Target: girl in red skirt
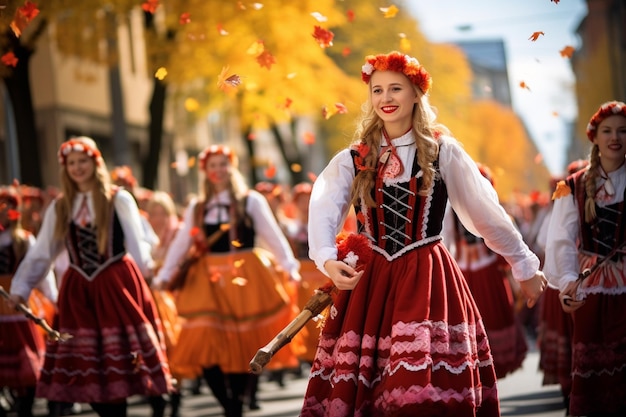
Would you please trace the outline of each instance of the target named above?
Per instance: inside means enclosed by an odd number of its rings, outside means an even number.
[[[626,246],[625,198],[626,188],[626,103],[613,101],[603,104],[591,118],[587,128],[587,136],[593,144],[589,158],[589,167],[572,175],[557,185],[546,245],[545,271],[551,283],[559,289],[562,306],[565,312],[572,313],[573,323],[572,338],[572,383],[569,406],[570,415],[601,416],[626,416],[626,308],[626,264],[624,257]],[[580,274],[587,269],[593,271],[588,275]]]
[[[0,303],[0,388],[9,388],[16,399],[15,407],[18,417],[32,417],[32,409],[35,397],[35,388],[40,375],[40,369],[43,364],[45,349],[44,332],[31,321],[26,318],[22,313],[9,308],[5,303]],[[18,266],[35,242],[34,236],[22,228],[20,222],[20,195],[14,186],[0,187],[0,284],[6,291],[10,288],[13,276]],[[50,271],[42,281],[41,290],[37,292],[37,298],[34,291],[29,304],[34,313],[42,309],[34,301],[45,303],[51,307],[54,315],[54,303],[57,297],[57,290],[54,275]],[[0,405],[0,416],[6,416],[4,409]],[[44,316],[49,322],[52,318]]]
[[[323,329],[301,413],[301,417],[318,416],[499,416],[499,406],[492,357],[481,316],[458,266],[442,242],[440,232],[448,198],[464,225],[511,264],[513,274],[532,306],[546,284],[537,257],[530,251],[500,204],[494,190],[456,140],[449,136],[444,126],[437,124],[427,98],[432,78],[416,59],[397,52],[367,57],[362,69],[362,79],[368,84],[369,102],[353,145],[337,154],[316,180],[311,198],[309,218],[310,256],[331,279],[339,290]],[[370,238],[374,252],[372,261],[360,272],[337,260],[336,236],[351,203],[356,206],[359,231]]]
[[[144,239],[136,203],[127,191],[113,189],[103,158],[94,141],[86,136],[63,142],[59,151],[63,194],[51,204],[47,210],[36,244],[27,254],[16,273],[11,288],[12,304],[26,300],[33,288],[45,275],[65,245],[69,253],[70,265],[61,282],[58,300],[58,331],[74,336],[66,342],[48,342],[45,361],[37,388],[37,396],[60,402],[88,402],[100,416],[122,417],[126,415],[126,398],[136,394],[157,398],[171,390],[171,379],[157,312],[144,276],[150,276],[152,264],[148,245]]]

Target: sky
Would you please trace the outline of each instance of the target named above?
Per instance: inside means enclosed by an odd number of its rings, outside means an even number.
[[[575,80],[569,60],[558,53],[566,46],[579,47],[580,41],[574,32],[587,12],[586,0],[560,0],[558,4],[550,0],[407,0],[406,5],[419,22],[421,30],[431,42],[444,42],[503,39],[508,62],[508,73],[514,111],[521,117],[537,147],[543,156],[544,162],[552,174],[561,175],[566,165],[566,145],[569,141],[566,125],[577,117],[577,111],[574,84]],[[528,40],[534,32],[545,32],[535,41]],[[527,85],[527,89],[519,86],[522,81]]]

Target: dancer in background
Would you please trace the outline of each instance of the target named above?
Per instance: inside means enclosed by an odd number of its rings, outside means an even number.
[[[499,416],[499,405],[493,361],[481,316],[460,269],[441,241],[442,222],[448,199],[466,228],[484,239],[487,245],[505,258],[530,305],[537,301],[545,284],[545,276],[538,270],[539,261],[522,240],[521,236],[498,201],[497,194],[461,146],[436,119],[427,97],[431,82],[431,76],[416,59],[397,52],[367,57],[361,75],[368,88],[369,97],[353,144],[335,156],[314,183],[309,212],[309,233],[310,255],[319,269],[329,276],[339,290],[323,329],[300,416],[384,416],[399,415]],[[360,232],[371,238],[374,251],[373,260],[359,273],[337,258],[336,237],[351,203],[356,206]]]
[[[125,417],[127,408],[126,399],[134,394],[157,398],[172,390],[171,379],[156,308],[144,277],[150,277],[153,264],[149,246],[144,239],[137,205],[129,193],[112,187],[106,165],[94,141],[86,137],[77,137],[63,143],[58,152],[63,194],[48,206],[36,244],[27,254],[14,276],[11,288],[12,307],[28,298],[31,291],[43,278],[65,245],[69,253],[70,265],[62,280],[58,300],[58,331],[74,336],[63,343],[49,342],[40,379],[37,386],[37,395],[53,401],[89,403],[100,416]]]
[[[443,230],[444,242],[457,262],[461,270],[481,314],[489,342],[497,378],[502,378],[520,368],[526,356],[528,348],[523,328],[515,315],[513,291],[509,277],[510,268],[504,258],[493,251],[486,245],[483,239],[472,234],[464,227],[459,218],[452,210],[447,210]],[[477,164],[481,173],[494,187],[493,176],[490,169],[482,164]]]
[[[184,319],[178,343],[171,356],[172,367],[185,370],[189,378],[201,373],[228,417],[240,417],[243,412],[244,397],[250,379],[249,364],[258,349],[268,343],[296,314],[283,283],[283,274],[287,274],[291,280],[300,281],[299,266],[265,198],[259,193],[248,188],[238,168],[237,158],[230,148],[224,145],[211,145],[199,155],[199,166],[205,176],[202,197],[192,200],[185,212],[183,224],[171,245],[163,265],[152,284],[157,288],[167,287],[176,289],[178,312]],[[289,349],[284,349],[275,356],[271,365],[278,368],[297,367],[297,359]],[[256,238],[261,238],[267,244],[273,259],[255,248]],[[281,267],[281,273],[275,268],[273,260]]]
[[[552,285],[559,289],[561,304],[565,312],[572,314],[573,324],[572,337],[572,385],[569,404],[569,414],[577,416],[626,416],[626,297],[626,264],[624,257],[626,242],[625,202],[626,184],[626,104],[617,101],[603,103],[589,121],[586,133],[592,144],[588,169],[579,171],[557,185],[546,245],[545,271]]]

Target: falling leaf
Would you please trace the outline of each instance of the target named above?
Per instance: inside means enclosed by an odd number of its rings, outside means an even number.
[[[146,0],[142,5],[142,9],[147,12],[153,14],[154,14],[156,10],[159,6],[159,0]]]
[[[276,166],[272,164],[270,164],[265,170],[264,174],[266,178],[271,179],[275,177],[276,173]]]
[[[559,52],[562,57],[567,58],[571,58],[574,52],[575,52],[575,48],[571,46],[567,45],[569,46],[566,46],[561,50]]]
[[[191,21],[189,12],[182,12],[179,18],[179,24],[184,25],[189,24]]]
[[[12,51],[10,51],[6,53],[0,58],[1,61],[5,66],[16,67],[17,63],[18,63],[18,59],[14,54]]]
[[[8,219],[11,221],[15,221],[19,220],[20,216],[20,212],[17,210],[13,209],[9,209],[7,215],[8,213]]]
[[[245,259],[238,259],[233,262],[233,266],[236,268],[240,268],[241,267],[245,264]]]
[[[218,272],[213,272],[210,276],[210,281],[213,283],[215,283],[221,280],[222,277],[220,273]]]
[[[294,101],[290,98],[288,97],[285,99],[284,106],[285,109],[289,109],[291,106],[293,102]]]
[[[192,98],[189,98],[185,99],[184,104],[185,109],[189,112],[194,112],[198,110],[200,106],[198,101],[196,99]]]
[[[351,49],[347,46],[343,48],[342,52],[342,56],[345,57],[349,56],[351,53]]]
[[[348,111],[345,105],[341,103],[336,103],[331,107],[329,108],[328,106],[324,105],[322,109],[322,115],[326,121],[336,114],[346,114]]]
[[[237,3],[237,7],[241,10],[246,10],[246,6],[244,5],[242,1],[238,1]]]
[[[309,180],[314,183],[316,181],[317,177],[317,175],[315,173],[311,172],[309,172],[308,175]]]
[[[535,164],[539,164],[542,163],[543,159],[543,155],[541,153],[537,153],[534,158],[534,162]]]
[[[347,10],[346,14],[348,21],[348,22],[352,23],[353,22],[355,18],[355,14],[353,10]]]
[[[260,66],[266,68],[270,70],[272,65],[276,63],[275,57],[270,53],[267,51],[263,51],[256,59]]]
[[[524,89],[528,89],[527,90],[531,91],[529,87],[525,82],[526,81],[520,81],[519,86]]]
[[[553,3],[558,4],[560,0],[551,0],[551,2],[555,2]]]
[[[161,80],[165,79],[168,74],[168,72],[166,68],[165,67],[161,67],[159,68],[158,68],[154,75],[156,79],[163,81]]]
[[[259,40],[260,41],[256,41],[247,49],[246,53],[249,55],[252,55],[256,57],[263,53],[265,49],[264,46],[264,42]]]
[[[322,48],[326,48],[332,46],[333,44],[334,33],[328,30],[324,29],[319,26],[314,26],[314,32],[312,35],[317,42]]]
[[[19,38],[22,32],[35,17],[39,14],[39,10],[36,4],[30,1],[26,1],[23,6],[17,8],[16,12],[13,19],[10,24],[10,29],[14,32],[15,36]]]
[[[298,173],[302,171],[302,167],[301,165],[297,163],[292,163],[290,167],[291,171],[295,173]]]
[[[558,111],[554,111],[550,114],[554,117],[558,117],[559,116],[559,112]]]
[[[565,183],[566,182],[562,180],[557,183],[556,188],[552,196],[552,200],[567,196],[571,194],[571,188]]]
[[[221,23],[220,22],[217,26],[217,30],[219,35],[222,36],[226,36],[230,33],[227,31],[226,31]]]
[[[303,133],[303,140],[304,144],[308,145],[312,145],[315,144],[315,137],[314,133],[307,131]]]
[[[222,70],[218,76],[217,87],[224,91],[230,91],[234,88],[238,87],[242,82],[240,75],[234,74],[227,76],[227,74],[229,67],[225,65]]]
[[[314,12],[310,14],[319,22],[325,22],[329,19],[327,17],[318,12]]]
[[[228,232],[226,231],[230,230],[230,224],[228,223],[223,223],[225,224],[221,224],[219,228],[220,228],[220,231],[224,232]]]
[[[248,280],[242,277],[235,277],[237,278],[233,278],[231,282],[235,285],[242,286],[242,287],[248,284]]]
[[[250,141],[252,141],[256,139],[256,133],[252,132],[249,134],[248,135],[247,139]]]
[[[200,232],[200,231],[199,227],[196,226],[191,229],[190,230],[190,236],[193,237],[197,236]]]
[[[533,41],[533,42],[537,40],[539,36],[545,35],[545,33],[541,31],[535,31],[537,32],[533,32],[533,33],[529,38],[529,40]]]
[[[399,10],[395,5],[392,5],[388,7],[381,7],[380,10],[385,18],[391,18],[395,17]]]
[[[243,246],[243,245],[240,241],[236,240],[232,240],[234,241],[231,241],[231,245],[236,248],[239,248]]]

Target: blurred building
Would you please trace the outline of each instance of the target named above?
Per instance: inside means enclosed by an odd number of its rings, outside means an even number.
[[[588,14],[581,22],[576,31],[581,40],[580,47],[575,52],[572,58],[572,69],[576,78],[576,91],[579,116],[574,131],[574,139],[568,154],[569,160],[577,159],[588,153],[588,140],[585,135],[586,126],[590,117],[602,103],[611,100],[626,101],[626,0],[587,0]]]

